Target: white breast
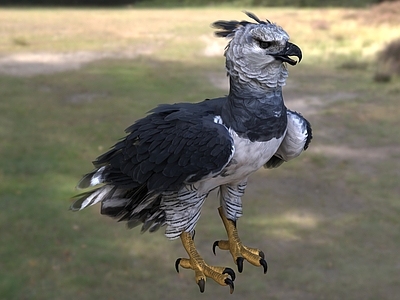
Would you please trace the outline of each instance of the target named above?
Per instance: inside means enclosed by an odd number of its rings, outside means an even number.
[[[207,192],[221,185],[228,184],[236,184],[246,181],[248,176],[263,166],[276,152],[283,139],[284,135],[278,139],[274,138],[265,142],[253,142],[248,139],[239,137],[233,129],[228,129],[234,141],[234,153],[230,162],[222,172],[217,176],[206,180],[200,183],[199,191]]]
[[[235,152],[232,159],[231,164],[228,165],[227,170],[228,173],[233,173],[231,176],[235,178],[243,178],[249,175],[260,168],[275,154],[281,143],[284,135],[278,139],[274,138],[268,141],[264,142],[253,142],[245,138],[239,137],[234,131],[230,129],[230,133],[233,138],[234,142]]]

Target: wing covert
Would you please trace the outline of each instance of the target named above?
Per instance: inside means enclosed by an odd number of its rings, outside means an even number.
[[[227,129],[224,125],[214,121],[215,114],[203,109],[196,109],[195,105],[186,104],[176,105],[163,105],[153,110],[151,114],[135,123],[125,131],[129,134],[114,146],[111,150],[99,157],[94,162],[95,168],[106,166],[107,173],[105,177],[108,183],[129,188],[134,188],[141,185],[146,184],[149,191],[169,191],[178,189],[184,183],[193,183],[202,179],[219,173],[228,163],[234,152],[233,141]]]

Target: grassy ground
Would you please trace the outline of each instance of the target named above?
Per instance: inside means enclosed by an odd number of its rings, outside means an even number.
[[[225,94],[215,79],[224,78],[222,51],[226,41],[213,39],[208,23],[218,19],[240,19],[244,17],[238,10],[205,8],[168,10],[0,10],[0,48],[3,58],[15,53],[83,51],[106,52],[134,52],[139,48],[149,48],[148,54],[128,59],[123,57],[95,62],[77,70],[28,77],[0,76],[0,205],[0,293],[3,299],[198,299],[206,297],[217,299],[395,299],[400,292],[400,268],[398,250],[400,246],[400,184],[400,150],[398,130],[400,126],[399,79],[383,84],[373,83],[374,54],[399,32],[400,24],[368,22],[369,11],[339,10],[253,9],[261,17],[267,17],[283,26],[304,51],[304,62],[290,70],[290,79],[285,90],[287,106],[299,110],[312,122],[315,136],[309,151],[296,160],[272,171],[261,170],[252,177],[244,199],[244,216],[238,223],[243,242],[264,249],[269,263],[268,275],[247,264],[235,282],[236,292],[229,297],[228,290],[208,281],[205,295],[199,293],[191,271],[183,270],[177,275],[173,266],[175,259],[186,255],[179,241],[168,242],[161,233],[142,235],[98,214],[98,206],[79,213],[67,211],[75,184],[82,174],[92,169],[89,162],[123,136],[123,129],[158,103],[200,100]],[[196,242],[200,251],[209,263],[234,267],[229,255],[220,250],[214,258],[211,248],[213,241],[226,236],[216,211],[216,198],[213,194],[206,203],[197,229]]]

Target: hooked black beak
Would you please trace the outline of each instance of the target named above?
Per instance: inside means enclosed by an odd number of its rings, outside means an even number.
[[[288,57],[290,56],[294,56],[298,57],[298,62],[300,62],[302,58],[302,52],[300,48],[296,45],[292,43],[288,42],[287,42],[285,47],[284,50],[279,53],[272,55],[276,58],[275,59],[279,60],[283,62],[286,62],[293,66],[297,64],[297,61],[296,61],[292,59]]]

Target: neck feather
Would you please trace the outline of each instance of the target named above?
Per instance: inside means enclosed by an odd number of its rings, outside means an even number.
[[[288,76],[288,72],[286,68],[285,64],[278,61],[259,68],[256,73],[245,65],[235,64],[230,60],[228,58],[226,61],[226,66],[227,72],[230,77],[231,84],[240,85],[249,85],[257,89],[263,89],[265,90],[284,86],[286,83],[286,79]]]
[[[246,83],[238,83],[231,79],[231,84],[229,96],[222,110],[221,116],[227,126],[232,129],[240,136],[248,139],[252,141],[267,141],[273,138],[278,138],[282,136],[286,128],[287,117],[286,116],[286,108],[283,101],[282,92],[282,88],[278,86],[274,88],[263,88]]]

